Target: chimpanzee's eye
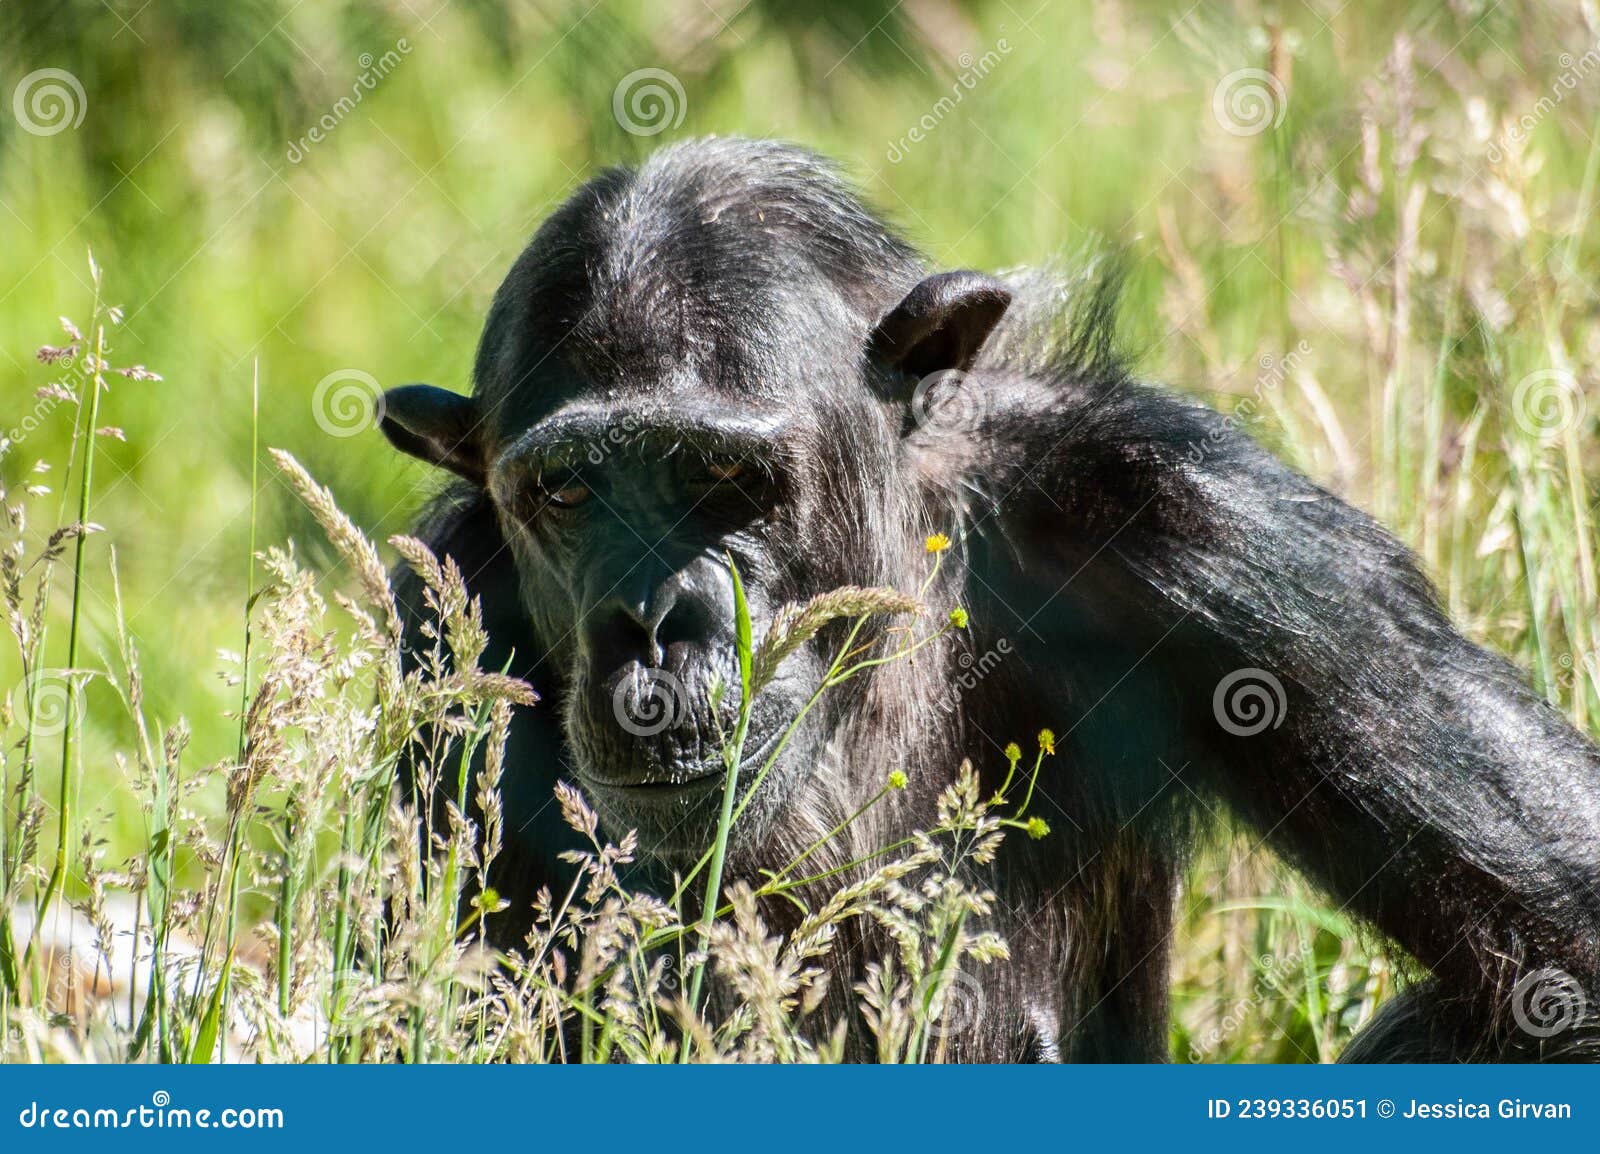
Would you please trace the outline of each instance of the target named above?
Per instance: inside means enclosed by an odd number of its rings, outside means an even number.
[[[540,478],[538,486],[549,504],[558,508],[569,509],[582,505],[591,497],[592,491],[576,473],[564,470],[560,472],[547,473]]]
[[[587,501],[591,495],[591,489],[575,480],[564,484],[559,488],[547,491],[550,502],[558,507],[567,508],[572,508],[580,505]]]
[[[729,460],[708,462],[706,469],[707,476],[716,481],[731,481],[743,475],[746,471],[746,466],[741,462]]]

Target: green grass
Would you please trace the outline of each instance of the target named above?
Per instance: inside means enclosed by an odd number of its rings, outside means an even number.
[[[1131,251],[1126,333],[1146,372],[1204,398],[1321,481],[1380,516],[1417,549],[1454,616],[1471,635],[1506,652],[1583,727],[1600,719],[1592,438],[1600,333],[1594,213],[1600,142],[1600,70],[1574,75],[1599,35],[1576,4],[1284,4],[1274,25],[1252,4],[881,4],[814,19],[805,4],[450,5],[424,27],[402,7],[268,3],[237,12],[192,0],[128,17],[89,1],[0,8],[0,90],[40,68],[66,68],[86,91],[81,125],[40,137],[0,114],[0,434],[39,414],[0,462],[10,492],[35,479],[53,488],[30,533],[73,520],[81,498],[107,532],[73,540],[51,576],[45,661],[27,671],[0,647],[0,690],[22,714],[43,669],[92,668],[71,727],[40,745],[13,718],[6,732],[7,795],[25,773],[50,807],[33,830],[42,891],[59,861],[64,894],[80,904],[91,892],[80,835],[92,828],[104,870],[142,853],[184,885],[205,874],[191,847],[160,838],[186,808],[219,822],[229,812],[226,782],[203,768],[242,759],[240,713],[270,658],[256,639],[242,668],[216,654],[241,648],[241,583],[258,546],[293,538],[302,562],[337,586],[353,574],[262,450],[288,446],[375,541],[405,530],[434,482],[362,424],[314,401],[318,383],[353,369],[384,386],[420,379],[462,389],[489,295],[540,217],[598,168],[682,135],[730,131],[795,139],[837,157],[938,264],[996,268],[1066,258],[1110,242]],[[1201,857],[1187,881],[1177,950],[1174,1057],[1287,1060],[1328,1057],[1393,984],[1396,964],[1244,836]],[[125,319],[108,330],[110,362],[160,368],[164,381],[112,379],[98,415],[34,399],[62,370],[32,360],[58,321],[97,308],[91,245]],[[268,888],[243,875],[223,921],[203,931],[213,972],[261,919],[299,925],[308,896],[355,881],[286,872]],[[612,115],[620,78],[644,66],[669,69],[684,87],[683,122],[655,137],[630,136]],[[1272,124],[1254,136],[1225,132],[1214,109],[1219,82],[1242,68],[1273,74]],[[376,846],[373,813],[350,829],[284,813],[273,848],[312,867],[340,843]],[[402,36],[411,51],[296,165],[285,152]],[[997,63],[896,163],[887,155],[963,73],[1004,40]],[[125,676],[118,614],[138,648],[138,709]],[[349,959],[355,931],[328,926],[330,950]],[[188,733],[180,758],[160,750],[182,718]],[[204,997],[194,1002],[190,1040],[206,1031]],[[127,440],[84,434],[110,424]]]

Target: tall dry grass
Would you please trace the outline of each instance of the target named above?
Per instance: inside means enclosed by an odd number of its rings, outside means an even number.
[[[33,1061],[821,1061],[841,1058],[850,1021],[821,1013],[841,929],[858,920],[882,927],[891,945],[847,1000],[885,1061],[939,1060],[946,1051],[946,1002],[964,967],[1003,962],[1006,943],[981,927],[993,896],[972,881],[1009,828],[1046,833],[1011,787],[1036,776],[1048,734],[1029,772],[1013,750],[1008,788],[985,800],[971,765],[963,763],[940,798],[936,825],[850,865],[810,874],[805,862],[906,781],[897,772],[861,811],[759,884],[723,881],[721,864],[730,829],[777,753],[739,790],[732,769],[717,840],[668,901],[628,889],[622,874],[637,852],[633,835],[608,843],[580,792],[563,784],[556,793],[565,821],[587,840],[566,893],[543,893],[533,910],[510,910],[488,880],[505,835],[500,789],[513,707],[536,701],[527,684],[479,666],[488,638],[455,564],[406,536],[388,542],[426,583],[427,648],[403,662],[400,615],[379,552],[292,455],[274,450],[271,458],[333,546],[346,578],[329,591],[286,544],[252,559],[241,654],[224,654],[241,697],[238,747],[220,760],[195,757],[184,721],[161,722],[146,707],[137,643],[125,626],[115,560],[92,566],[80,545],[91,532],[94,442],[116,432],[97,425],[112,377],[160,380],[141,366],[118,370],[108,360],[117,313],[97,297],[87,333],[64,321],[71,344],[40,352],[65,374],[46,390],[81,430],[65,468],[76,516],[48,532],[51,466],[39,462],[24,488],[0,492],[5,534],[0,563],[12,642],[26,678],[4,703],[4,837],[0,850],[0,1058]],[[758,645],[740,599],[741,712],[723,759],[737,767],[750,703],[786,657],[835,617],[854,623],[811,703],[870,667],[908,657],[955,624],[918,636],[866,632],[877,618],[920,611],[916,595],[847,588],[780,611]],[[141,796],[145,839],[126,859],[107,861],[102,815],[78,811],[86,680],[114,689],[133,741],[116,766]],[[79,627],[101,587],[116,650],[80,664]],[[67,586],[68,668],[44,666],[56,585]],[[492,918],[531,920],[522,948],[501,954],[483,944]],[[802,917],[788,934],[773,935],[760,914],[767,899],[798,904]],[[46,746],[60,736],[58,793],[48,791]],[[930,584],[948,541],[930,540]],[[403,758],[416,776],[414,792],[396,786]],[[71,549],[70,581],[56,580]],[[442,791],[446,805],[416,804]]]

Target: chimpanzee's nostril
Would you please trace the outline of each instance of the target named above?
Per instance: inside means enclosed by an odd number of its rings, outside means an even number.
[[[638,660],[647,666],[658,667],[662,665],[671,646],[679,642],[693,644],[707,640],[707,617],[699,598],[670,581],[655,589],[646,602],[625,597],[616,597],[593,615],[588,631],[591,654],[609,668],[630,660]]]
[[[647,612],[640,614],[638,620],[646,635],[649,664],[659,666],[665,662],[674,645],[703,646],[711,639],[714,623],[705,597],[691,584],[670,580],[657,589],[651,599]]]
[[[658,653],[664,655],[675,644],[682,643],[687,645],[704,644],[709,640],[713,625],[705,599],[691,592],[680,596],[675,590],[670,602],[654,623],[652,634]]]
[[[584,638],[590,659],[599,670],[611,670],[636,660],[655,665],[651,630],[641,619],[644,615],[617,599],[592,612],[585,625]]]
[[[652,587],[615,592],[586,618],[584,630],[589,656],[600,670],[610,670],[633,660],[650,667],[677,666],[704,658],[731,640],[733,613],[731,579],[710,560],[698,560]]]

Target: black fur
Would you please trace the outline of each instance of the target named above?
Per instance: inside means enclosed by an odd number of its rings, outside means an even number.
[[[542,227],[496,297],[479,351],[470,438],[452,401],[447,446],[424,451],[431,404],[390,411],[396,442],[472,477],[433,505],[421,534],[459,562],[484,605],[495,667],[511,656],[545,701],[518,715],[505,787],[515,850],[496,884],[523,911],[540,885],[558,887],[565,837],[548,797],[558,775],[592,784],[646,756],[655,780],[682,782],[702,763],[709,718],[696,713],[642,754],[608,727],[604,706],[650,663],[624,628],[711,613],[727,599],[704,560],[728,549],[745,573],[758,635],[775,607],[846,583],[916,588],[926,571],[923,536],[943,530],[958,542],[929,601],[971,610],[972,630],[827,699],[790,748],[732,849],[734,874],[783,863],[904,767],[913,785],[851,832],[840,861],[920,824],[961,756],[1003,770],[999,745],[1053,727],[1060,745],[1040,784],[1051,837],[1009,839],[990,878],[1014,961],[982,970],[984,1019],[955,1045],[961,1059],[1162,1060],[1167,1048],[1168,953],[1179,868],[1201,816],[1226,806],[1347,908],[1411,953],[1434,977],[1391,1007],[1351,1049],[1361,1059],[1600,1058],[1593,1017],[1553,1038],[1529,1037],[1510,1013],[1515,982],[1547,966],[1566,972],[1600,1005],[1600,757],[1510,666],[1455,631],[1409,553],[1369,518],[1293,472],[1213,412],[1132,378],[1111,352],[1109,295],[1050,275],[960,276],[932,284],[919,256],[875,219],[823,161],[780,144],[714,139],[680,145],[588,183]],[[732,456],[751,462],[746,505],[686,518],[671,489],[672,461]],[[1286,695],[1278,725],[1241,737],[1218,723],[1218,683],[1244,668],[1270,673]],[[579,531],[550,529],[518,504],[557,466],[598,487]],[[692,653],[657,658],[697,693],[732,665],[723,622],[699,621]],[[824,635],[758,703],[756,729],[769,732],[808,694],[835,634]],[[663,863],[678,864],[705,833],[705,803],[684,802],[671,826],[642,832]],[[974,417],[953,429],[913,386],[940,364],[967,372],[950,387]],[[597,801],[610,826],[636,819],[625,800]],[[742,433],[715,424],[728,412],[746,414]]]

